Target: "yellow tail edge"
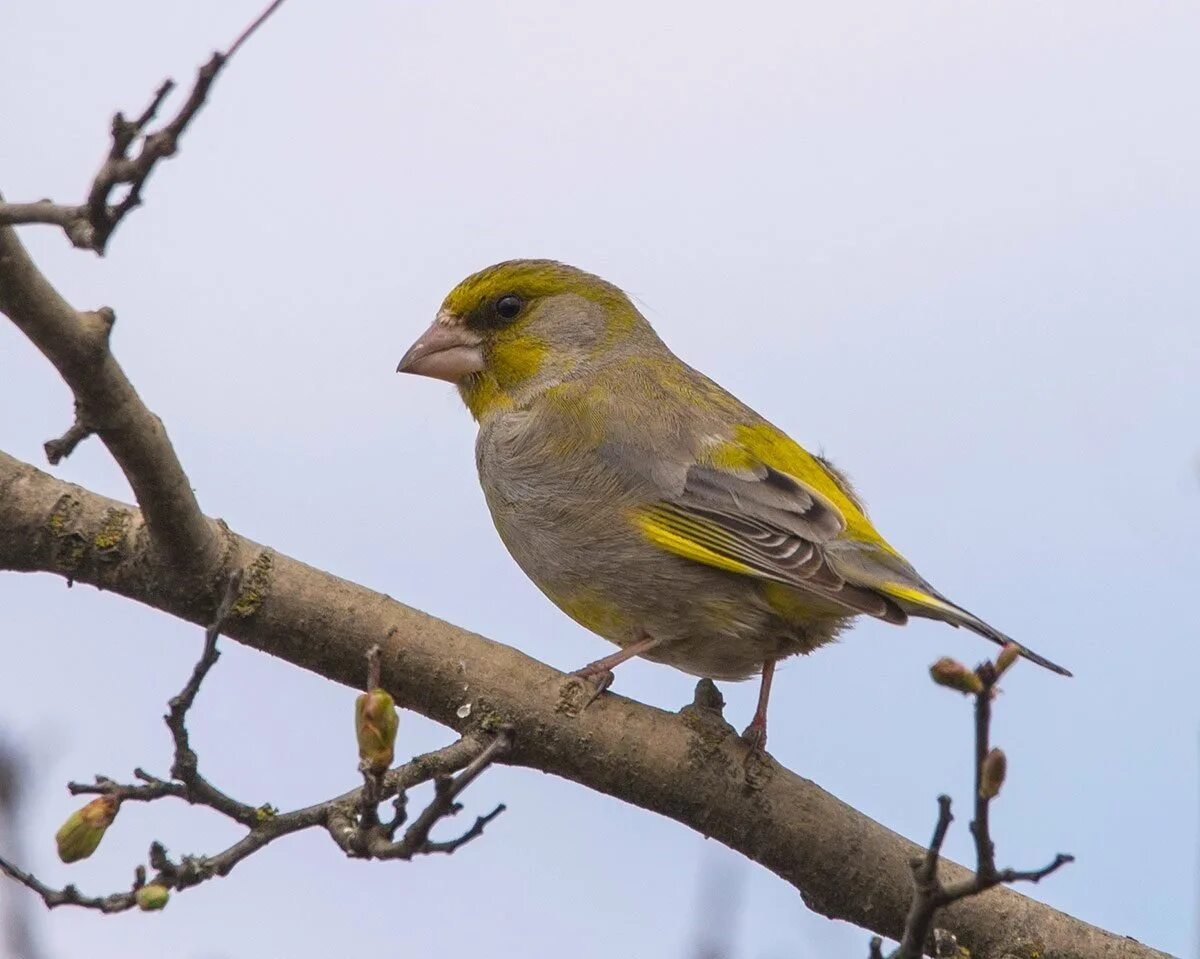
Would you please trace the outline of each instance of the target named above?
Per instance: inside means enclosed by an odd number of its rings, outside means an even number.
[[[910,614],[940,620],[955,626],[962,626],[1000,645],[1014,644],[1023,657],[1034,663],[1060,675],[1071,677],[1072,672],[1017,642],[968,611],[937,594],[903,583],[888,582],[873,587],[878,591],[904,604],[903,608]]]

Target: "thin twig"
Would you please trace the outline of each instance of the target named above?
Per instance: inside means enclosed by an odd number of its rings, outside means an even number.
[[[169,708],[164,720],[172,735],[175,751],[170,776],[185,786],[184,798],[191,802],[208,806],[250,828],[257,823],[260,815],[258,808],[237,801],[216,788],[198,772],[198,758],[190,743],[186,723],[186,716],[193,703],[203,681],[220,656],[216,644],[222,627],[238,595],[242,579],[242,572],[239,568],[230,577],[213,619],[206,629],[203,651],[182,691],[169,701]]]
[[[471,828],[456,840],[444,843],[432,843],[429,837],[432,828],[442,819],[457,813],[461,807],[455,801],[457,796],[497,759],[511,749],[512,739],[510,730],[502,729],[476,758],[455,778],[441,777],[435,780],[435,798],[411,824],[400,841],[372,851],[374,858],[387,859],[393,858],[410,859],[415,855],[433,852],[451,852],[481,833],[485,825],[504,811],[505,807],[502,803],[490,813],[477,819]]]
[[[430,831],[442,819],[456,814],[462,808],[455,800],[482,772],[512,749],[512,731],[503,726],[471,759],[456,778],[441,774],[433,776],[435,787],[435,798],[419,815],[399,841],[393,841],[394,834],[407,818],[405,791],[410,784],[397,781],[390,773],[384,777],[382,795],[370,797],[376,804],[391,795],[396,795],[394,819],[387,823],[380,823],[374,805],[369,811],[364,807],[369,785],[355,793],[355,804],[334,804],[325,823],[330,836],[348,855],[362,858],[411,860],[414,856],[436,853],[451,853],[483,833],[485,827],[506,809],[501,803],[489,813],[479,817],[465,833],[449,841],[434,841],[429,838]]]
[[[0,203],[0,225],[43,224],[59,226],[74,246],[104,255],[111,236],[127,214],[142,204],[142,192],[157,163],[177,153],[180,138],[207,100],[211,87],[228,61],[268,18],[278,10],[285,0],[273,0],[224,52],[215,52],[199,69],[187,98],[173,118],[156,131],[148,130],[176,83],[168,78],[158,88],[147,107],[132,121],[119,112],[112,119],[108,154],[92,181],[85,203],[77,206],[57,204],[47,200],[30,203]],[[122,198],[114,202],[113,191],[124,184],[129,188]]]
[[[220,656],[216,643],[224,623],[238,595],[243,575],[242,569],[238,569],[228,579],[220,602],[213,618],[205,630],[205,639],[202,656],[195,665],[189,679],[179,694],[171,699],[169,705],[169,714],[165,719],[174,734],[177,727],[182,729],[186,715],[193,703],[203,681]],[[178,744],[182,739],[183,749],[187,748],[186,729],[175,737]]]
[[[164,720],[172,736],[174,751],[170,781],[156,777],[139,767],[134,770],[134,775],[142,784],[122,784],[99,774],[91,784],[70,782],[67,789],[74,795],[97,794],[113,796],[119,800],[150,802],[167,796],[180,798],[194,804],[206,805],[247,826],[255,826],[261,817],[260,809],[236,801],[219,790],[198,773],[198,756],[192,748],[185,721],[204,680],[220,655],[216,645],[221,630],[240,591],[244,571],[238,569],[231,574],[212,620],[206,628],[202,653],[183,689],[170,700]]]
[[[461,809],[455,799],[484,771],[511,748],[512,732],[506,728],[485,742],[470,734],[447,747],[366,779],[362,787],[321,803],[282,814],[270,806],[254,807],[234,799],[212,785],[198,772],[198,757],[190,745],[185,721],[201,686],[220,654],[215,644],[239,593],[242,575],[239,570],[229,577],[223,596],[206,630],[202,653],[182,691],[171,699],[165,720],[176,746],[170,781],[158,778],[139,768],[133,773],[140,782],[128,785],[97,774],[94,784],[69,783],[71,794],[102,794],[124,801],[149,802],[170,796],[209,807],[247,827],[248,834],[214,856],[184,856],[174,861],[160,842],[151,843],[147,861],[156,874],[150,881],[169,890],[180,891],[229,874],[238,863],[285,835],[311,828],[324,828],[344,852],[355,857],[408,860],[417,855],[451,853],[484,833],[484,828],[506,808],[501,803],[458,837],[440,842],[428,838],[433,825]],[[132,889],[100,897],[84,896],[72,885],[57,890],[0,857],[0,870],[38,894],[48,907],[75,905],[104,912],[121,912],[138,906],[138,891],[146,882],[146,869],[139,865]],[[391,840],[405,818],[406,789],[433,780],[436,795],[398,843]],[[396,815],[388,824],[380,824],[377,813],[378,802],[396,796]],[[367,655],[369,678],[378,684],[381,650],[375,645]]]
[[[150,881],[174,890],[184,890],[212,879],[226,876],[242,861],[276,840],[302,830],[320,828],[332,831],[332,826],[346,810],[355,808],[359,803],[361,790],[354,790],[328,801],[286,813],[275,813],[265,806],[258,810],[258,820],[245,836],[217,854],[210,856],[183,856],[177,861],[170,859],[161,843],[151,844],[148,861],[156,873]],[[434,776],[449,773],[466,766],[487,748],[471,737],[464,737],[451,745],[416,758],[391,770],[385,777],[385,789],[390,796],[399,788],[409,788],[427,781]],[[136,889],[146,882],[144,868],[131,890],[103,896],[84,896],[72,884],[60,889],[53,888],[1,857],[0,870],[38,894],[48,907],[74,905],[107,913],[122,912],[136,907]],[[472,829],[464,841],[481,833],[484,825],[499,813],[494,811]],[[120,791],[137,788],[111,783],[114,789],[102,791],[121,796]],[[437,848],[435,844],[428,852],[452,852],[447,848]],[[129,798],[150,800],[147,796],[134,795]],[[163,795],[179,795],[171,791]]]
[[[76,905],[106,913],[125,911],[135,904],[132,893],[115,893],[107,896],[95,897],[82,895],[74,885],[68,885],[60,889],[49,887],[34,876],[0,857],[0,871],[38,894],[49,909],[64,905]]]
[[[250,25],[246,27],[225,52],[224,56],[227,60],[232,57],[242,45],[282,4],[285,0],[274,0]]]
[[[976,849],[976,875],[991,880],[995,875],[995,847],[990,835],[989,816],[990,798],[983,788],[984,762],[990,749],[991,706],[998,677],[992,662],[984,662],[977,667],[976,674],[983,683],[983,690],[974,696],[974,733],[973,796],[974,814],[969,827]]]
[[[75,420],[69,429],[60,437],[47,441],[43,444],[47,459],[51,465],[56,465],[63,459],[69,456],[80,442],[93,434],[93,429],[84,422],[82,413],[77,404]]]
[[[943,907],[1001,884],[1019,881],[1037,882],[1073,860],[1071,855],[1058,854],[1050,864],[1038,870],[1020,871],[1011,869],[997,870],[995,863],[995,846],[990,834],[989,813],[991,801],[999,791],[1001,778],[987,789],[984,782],[985,762],[990,752],[991,709],[1000,673],[995,664],[986,661],[975,670],[974,699],[973,781],[974,815],[970,828],[976,849],[976,871],[971,877],[948,886],[942,883],[938,874],[940,854],[952,818],[950,797],[943,795],[938,797],[938,816],[933,836],[923,856],[914,857],[910,864],[913,872],[913,893],[900,944],[888,959],[920,959],[930,938],[935,914]],[[869,959],[882,959],[882,943],[876,937],[870,944]],[[965,673],[965,669],[951,661],[943,661]]]

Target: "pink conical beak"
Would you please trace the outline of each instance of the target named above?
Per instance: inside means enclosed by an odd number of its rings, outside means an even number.
[[[456,319],[450,322],[441,313],[404,355],[397,368],[397,372],[417,374],[456,383],[469,374],[482,371],[485,366],[480,336],[464,327]]]

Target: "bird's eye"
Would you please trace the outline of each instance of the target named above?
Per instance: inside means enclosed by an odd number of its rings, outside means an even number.
[[[497,315],[506,320],[511,320],[516,318],[520,312],[523,306],[523,302],[518,296],[509,294],[502,297],[496,302],[496,311]]]

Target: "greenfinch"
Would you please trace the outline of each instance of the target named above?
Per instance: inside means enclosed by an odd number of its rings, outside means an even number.
[[[762,675],[758,708],[745,736],[757,749],[765,746],[767,701],[776,662],[830,643],[860,613],[898,625],[915,615],[963,626],[1001,645],[1011,639],[939,593],[877,532],[844,474],[800,445],[707,377],[677,359],[622,290],[596,276],[550,260],[512,260],[466,277],[445,299],[433,322],[405,354],[397,370],[453,382],[479,427],[475,453],[479,477],[497,531],[516,562],[540,589],[572,619],[621,648],[576,672],[603,689],[612,681],[612,668],[635,655],[711,679],[736,680]],[[1021,655],[1062,675],[1070,672],[1021,646]]]

